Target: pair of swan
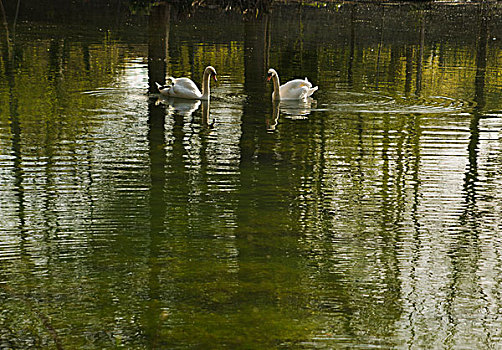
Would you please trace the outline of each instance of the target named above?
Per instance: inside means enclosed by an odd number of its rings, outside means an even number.
[[[211,65],[205,68],[203,75],[202,93],[191,79],[185,77],[179,78],[168,77],[168,80],[172,83],[164,86],[156,83],[158,89],[161,94],[168,97],[174,97],[188,99],[209,100],[210,94],[210,76],[217,82],[216,71]],[[303,79],[294,79],[282,85],[280,83],[278,74],[272,67],[267,74],[267,81],[273,80],[273,88],[272,99],[276,101],[281,100],[303,100],[312,95],[318,88],[316,85],[314,88],[307,78]]]

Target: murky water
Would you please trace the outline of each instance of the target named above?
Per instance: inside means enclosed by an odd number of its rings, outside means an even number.
[[[374,5],[278,6],[268,15],[255,17],[205,8],[188,13],[163,4],[148,11],[119,2],[108,6],[23,2],[16,16],[16,3],[4,3],[9,32],[2,26],[0,84],[0,348],[131,349],[275,349],[400,348],[488,349],[502,347],[502,98],[502,31],[500,6],[378,6]],[[164,82],[166,75],[190,76],[200,85],[204,66],[212,64],[219,74],[209,103],[161,99],[154,89],[154,81]],[[276,68],[282,81],[306,76],[320,89],[305,103],[271,103],[271,86],[264,81],[268,67]]]

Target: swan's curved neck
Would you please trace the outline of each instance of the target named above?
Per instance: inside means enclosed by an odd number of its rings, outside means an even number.
[[[273,86],[273,99],[276,100],[280,100],[280,83],[278,75],[274,75],[272,76]]]
[[[205,71],[203,76],[202,89],[202,98],[205,99],[209,99],[210,93],[210,73],[209,71]]]

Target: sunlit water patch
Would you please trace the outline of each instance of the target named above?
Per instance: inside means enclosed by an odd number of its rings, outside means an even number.
[[[397,97],[383,95],[379,93],[359,93],[338,91],[321,94],[322,97],[320,107],[337,112],[358,113],[377,113],[408,114],[412,113],[425,114],[458,113],[472,110],[473,106],[473,102],[459,100],[444,96],[415,97],[395,96]]]

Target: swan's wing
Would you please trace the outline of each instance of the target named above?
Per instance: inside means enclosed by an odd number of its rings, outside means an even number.
[[[300,99],[304,99],[308,97],[309,95],[310,88],[306,85],[304,86],[302,86],[299,90],[299,97]]]
[[[200,98],[202,95],[198,88],[192,80],[188,78],[178,78],[174,79],[174,83],[171,88],[170,95],[174,97],[187,98]]]
[[[290,89],[286,91],[281,91],[281,100],[295,100],[304,99],[309,96],[308,95],[309,89],[307,86],[301,86],[299,87]]]
[[[297,79],[289,81],[280,87],[280,95],[281,99],[303,99],[309,96],[309,92],[312,85],[308,80]]]
[[[179,78],[175,78],[171,77],[169,79],[175,84],[177,84],[181,86],[188,86],[195,85],[193,81],[189,78],[183,77]]]
[[[283,90],[295,89],[303,87],[303,86],[312,87],[312,85],[306,78],[305,80],[301,79],[296,79],[289,81],[282,85],[281,85],[280,89]]]
[[[195,83],[190,79],[185,77],[181,77],[183,78],[177,78],[173,80],[175,85],[176,85],[190,91],[199,92],[199,90]]]

